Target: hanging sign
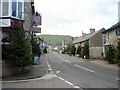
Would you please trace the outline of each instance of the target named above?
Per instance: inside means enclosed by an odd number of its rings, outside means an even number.
[[[33,13],[32,24],[33,25],[37,26],[35,25],[41,25],[41,16],[37,11],[34,15]]]
[[[41,33],[41,28],[39,27],[32,27],[31,30],[33,33]]]

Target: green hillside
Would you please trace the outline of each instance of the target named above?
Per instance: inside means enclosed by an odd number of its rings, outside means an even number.
[[[63,39],[64,40],[67,41],[71,41],[72,40],[72,36],[68,36],[67,34],[67,36],[63,35],[41,35],[39,36],[45,40],[43,41],[49,42],[51,45],[56,46],[61,46],[62,44]]]

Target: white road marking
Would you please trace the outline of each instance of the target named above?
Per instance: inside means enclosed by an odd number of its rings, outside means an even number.
[[[56,71],[57,74],[61,72],[60,71]]]
[[[74,88],[81,88],[78,86],[74,86]]]
[[[119,78],[115,78],[116,80],[120,80]]]
[[[74,87],[75,88],[81,88],[79,86],[76,86],[72,83],[63,79],[63,78],[57,76],[57,75],[53,75],[55,76],[61,80],[65,81],[66,83]],[[81,89],[81,90],[82,90],[83,89]]]
[[[71,63],[70,61],[66,60],[65,59],[66,62]]]
[[[53,75],[56,77],[57,77],[55,74]]]
[[[57,77],[61,80],[65,80],[63,78],[59,77]]]
[[[47,58],[47,57],[46,56],[46,58]]]
[[[82,67],[76,64],[75,65],[75,66],[80,68],[91,72],[94,73],[95,71]]]
[[[68,81],[64,81],[67,83],[71,85],[74,85],[70,82]]]
[[[52,69],[50,67],[48,70],[52,71]]]

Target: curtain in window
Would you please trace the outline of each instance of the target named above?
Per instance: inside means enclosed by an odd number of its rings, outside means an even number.
[[[12,3],[12,16],[16,17],[17,4],[18,3],[14,0]]]
[[[23,14],[22,9],[22,2],[18,2],[18,18],[22,19],[20,18],[22,18],[22,12]]]

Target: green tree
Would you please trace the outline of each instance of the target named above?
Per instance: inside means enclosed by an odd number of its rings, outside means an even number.
[[[6,63],[8,63],[10,65],[14,67],[20,67],[22,72],[23,73],[26,66],[31,65],[33,61],[32,60],[32,54],[30,52],[30,44],[28,38],[25,38],[25,31],[19,27],[11,31],[10,36],[10,44],[8,45],[7,46],[6,50],[7,48],[6,57]]]
[[[75,55],[75,51],[76,49],[74,45],[70,44],[69,46],[68,44],[67,51],[70,52],[71,55]]]
[[[80,54],[82,53],[80,53],[81,51],[81,47],[79,45],[77,49],[77,54],[81,55]]]
[[[40,56],[41,54],[41,50],[39,46],[39,43],[38,45],[35,39],[32,39],[31,44],[32,42],[32,51],[33,55],[37,56],[35,55]]]
[[[111,45],[109,45],[106,49],[105,58],[104,59],[110,63],[111,63],[115,62],[113,61],[114,57],[114,54],[115,50],[113,46]]]
[[[47,53],[47,49],[46,46],[43,50],[43,53]]]
[[[119,63],[120,63],[120,39],[117,44],[117,49],[116,47],[115,55],[114,62]]]
[[[89,57],[89,46],[85,44],[85,45],[86,46],[82,47],[82,50],[81,53],[83,59],[85,55],[86,59],[90,58]]]

